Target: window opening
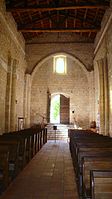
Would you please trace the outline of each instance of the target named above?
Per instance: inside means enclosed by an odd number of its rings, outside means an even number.
[[[67,70],[66,65],[66,56],[62,55],[57,55],[59,56],[54,56],[54,73],[62,74],[66,74]]]

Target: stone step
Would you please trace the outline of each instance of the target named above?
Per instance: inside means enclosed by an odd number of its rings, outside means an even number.
[[[65,124],[48,124],[47,127],[48,140],[56,140],[54,139],[59,140],[68,140],[68,130],[69,128],[73,128],[73,125]],[[53,126],[57,126],[57,130],[55,130],[57,131],[53,130]]]

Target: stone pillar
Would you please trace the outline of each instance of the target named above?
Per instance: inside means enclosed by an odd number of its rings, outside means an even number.
[[[10,117],[11,103],[11,95],[12,81],[12,65],[13,61],[12,61],[11,57],[9,57],[8,62],[8,66],[7,79],[6,94],[6,98],[5,113],[5,132],[9,132],[10,130]]]
[[[104,89],[104,74],[103,63],[103,59],[99,60],[98,61],[98,66],[99,72],[99,76],[100,90],[99,102],[100,116],[100,132],[103,134],[105,134],[105,104]]]
[[[15,131],[16,129],[16,88],[17,76],[16,72],[17,68],[17,60],[15,59],[13,60],[12,73],[12,81],[11,96],[11,103],[10,118],[10,131]]]
[[[25,79],[25,93],[24,106],[24,110],[25,124],[25,128],[31,127],[30,126],[30,108],[31,94],[31,75],[30,74],[26,74]]]
[[[89,117],[90,119],[89,124],[90,126],[90,122],[94,120],[95,120],[95,92],[94,85],[95,87],[94,82],[94,72],[93,71],[89,73],[88,79],[89,93],[89,103],[90,101],[89,106],[89,111],[90,109]]]
[[[108,65],[106,57],[105,57],[103,61],[104,63],[104,88],[105,94],[104,92],[105,104],[105,135],[109,135],[109,94],[108,79]]]
[[[101,133],[105,134],[103,135],[108,135],[109,133],[109,97],[108,82],[108,68],[107,61],[106,57],[98,61],[99,75],[101,76],[99,77],[100,83],[100,97],[99,101],[100,109],[100,129]]]

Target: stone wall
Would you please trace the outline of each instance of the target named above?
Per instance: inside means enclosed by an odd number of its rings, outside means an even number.
[[[93,62],[93,43],[77,42],[73,41],[75,40],[74,35],[70,37],[70,34],[63,33],[62,36],[59,37],[59,39],[57,39],[57,36],[54,32],[54,36],[50,34],[46,34],[46,37],[42,36],[38,37],[38,40],[34,42],[36,43],[31,43],[26,45],[26,57],[28,65],[27,73],[31,73],[37,64],[43,59],[44,59],[52,54],[64,52],[71,55],[72,56],[76,57],[85,67],[88,70],[92,70]],[[46,41],[43,41],[44,40]]]
[[[1,120],[0,125],[0,133],[4,132],[5,124],[5,102],[6,88],[7,73],[5,70],[2,66],[1,62],[0,65],[0,122]]]
[[[32,118],[36,118],[35,116],[36,112],[41,114],[45,112],[46,112],[46,108],[42,105],[43,101],[43,98],[45,97],[44,104],[46,104],[46,96],[43,97],[41,96],[45,94],[46,94],[48,85],[46,83],[46,77],[49,79],[47,76],[48,73],[47,70],[42,72],[44,72],[44,77],[42,73],[42,77],[41,75],[41,67],[38,66],[42,66],[43,60],[47,60],[43,62],[47,64],[48,64],[48,57],[55,55],[53,54],[64,53],[68,55],[68,56],[72,57],[77,60],[77,64],[72,64],[75,65],[80,65],[84,67],[82,68],[85,68],[87,79],[86,86],[83,86],[84,84],[82,82],[78,82],[80,86],[80,90],[77,83],[76,85],[74,78],[73,78],[66,80],[65,85],[63,85],[60,79],[62,78],[62,82],[63,80],[63,76],[59,79],[60,85],[57,85],[57,79],[51,79],[51,83],[53,80],[53,89],[51,84],[50,89],[51,92],[52,90],[52,93],[57,92],[61,93],[61,92],[69,95],[71,99],[71,108],[70,112],[74,107],[76,108],[76,112],[80,121],[81,126],[85,127],[84,128],[88,127],[89,122],[94,119],[95,115],[94,113],[95,109],[94,102],[94,87],[93,70],[92,72],[93,66],[93,43],[87,43],[85,39],[83,38],[77,38],[77,35],[68,34],[64,33],[62,35],[52,34],[46,33],[44,37],[44,35],[39,35],[38,39],[34,39],[28,43],[26,45],[26,57],[28,65],[27,73],[31,74],[33,77],[32,72],[33,74],[36,69],[36,77],[41,85],[41,95],[40,97],[38,85],[33,86],[33,93],[31,93],[32,99],[31,103],[33,107],[32,109],[31,107],[31,121],[33,123],[38,122],[37,120],[41,121],[41,117],[35,121],[36,120]],[[76,94],[79,88],[82,97],[83,92],[84,96],[88,96],[87,100],[84,102],[79,101],[79,98],[80,94]],[[76,72],[75,79],[80,79],[80,72],[82,73],[82,71]],[[37,100],[38,98],[38,103],[41,108],[36,108],[37,106]],[[75,86],[74,94],[71,93],[71,91]],[[37,94],[38,92],[38,96],[34,94],[34,90]],[[82,108],[77,110],[77,109],[78,106]],[[71,123],[71,118],[72,116],[70,114],[70,121]],[[73,83],[69,84],[68,84],[68,81]],[[83,81],[83,78],[81,78],[81,81]],[[75,102],[76,99],[79,102]],[[79,112],[81,113],[81,118],[80,116]],[[89,93],[86,95],[87,91]],[[76,70],[75,66],[73,67]],[[68,89],[67,90],[67,85],[68,85]],[[77,88],[75,87],[77,84]],[[85,111],[87,108],[87,112]],[[90,72],[87,71],[92,71]],[[75,95],[75,100],[74,98]],[[82,89],[81,88],[82,85]]]
[[[95,54],[94,62],[95,74],[95,99],[96,99],[95,103],[96,111],[96,115],[100,110],[97,109],[102,108],[98,106],[98,101],[99,99],[101,94],[101,90],[100,85],[102,79],[104,79],[104,87],[105,87],[104,91],[104,95],[105,95],[106,91],[107,93],[108,91],[107,96],[104,96],[105,97],[105,99],[103,105],[102,104],[104,111],[105,109],[105,114],[109,114],[102,118],[102,116],[101,114],[102,121],[99,122],[104,123],[105,123],[106,126],[104,126],[102,128],[102,132],[103,130],[104,134],[109,134],[112,136],[112,97],[112,33],[111,35],[112,31],[112,9],[111,7],[108,14],[106,12],[106,18],[108,16],[108,21],[110,21],[106,23],[106,27],[103,26],[103,22],[102,21],[102,25],[104,33],[98,49],[97,50]],[[104,73],[104,75],[101,75],[101,70],[100,72],[101,67],[103,67]],[[105,81],[105,74],[107,74],[107,81]],[[104,104],[108,101],[108,105]],[[108,121],[103,121],[104,119],[104,118]],[[105,127],[108,126],[108,129],[104,129],[107,128]],[[105,23],[105,18],[104,19],[104,25]],[[109,13],[110,13],[109,17],[108,15]],[[97,39],[96,41],[99,39],[97,38],[95,39]],[[99,64],[100,62],[100,66],[99,68]],[[106,32],[105,29],[105,27],[106,28]],[[105,61],[106,59],[106,63]],[[105,68],[106,66],[106,70]],[[103,96],[101,97],[103,98]],[[100,125],[102,126],[102,124]]]
[[[34,76],[32,74],[33,81],[32,85],[31,112],[31,122],[34,123],[35,121],[35,114],[39,112],[41,114],[46,113],[46,97],[47,88],[49,87],[51,93],[55,93],[57,92],[67,94],[70,98],[71,102],[70,107],[70,114],[72,110],[72,108],[76,110],[77,117],[81,126],[85,128],[94,117],[94,85],[93,72],[87,72],[92,71],[93,67],[93,43],[87,43],[85,38],[79,38],[77,43],[77,35],[63,33],[61,36],[52,34],[47,34],[43,37],[41,34],[36,43],[30,43],[25,46],[25,42],[23,37],[21,33],[17,31],[17,27],[15,21],[10,13],[6,13],[5,8],[4,0],[0,0],[0,5],[0,70],[0,91],[1,95],[0,100],[0,117],[2,120],[0,126],[0,133],[10,129],[8,126],[6,130],[6,122],[10,127],[11,117],[11,113],[15,119],[13,126],[13,130],[18,128],[18,117],[25,117],[25,118],[29,126],[30,98],[30,75],[26,81],[25,72],[31,75],[34,70],[36,66],[37,70]],[[68,76],[64,77],[56,76],[54,77],[52,74],[52,59],[49,57],[56,53],[60,53],[60,52],[68,54],[70,56],[74,57],[74,60],[68,58],[69,71]],[[46,59],[48,56],[49,58],[47,61],[40,64],[42,60]],[[13,110],[9,107],[12,103]],[[73,117],[70,115],[70,123]],[[11,98],[11,94],[14,94],[12,100]],[[10,92],[10,85],[13,89]],[[85,70],[82,69],[82,66],[85,67]],[[42,65],[39,69],[38,67],[38,66]],[[75,62],[75,59],[79,61]],[[38,100],[38,106],[36,105]],[[12,83],[12,79],[13,81],[14,85]],[[53,39],[55,36],[55,40]]]
[[[7,95],[8,95],[7,91],[9,91],[8,85],[8,73],[10,77],[12,77],[12,73],[10,70],[12,66],[10,64],[14,63],[16,60],[16,66],[13,66],[14,72],[16,76],[15,95],[15,99],[14,103],[15,109],[15,121],[14,128],[17,129],[18,121],[17,117],[23,117],[23,109],[24,103],[23,105],[24,99],[24,75],[27,65],[25,59],[25,44],[23,36],[17,31],[16,23],[15,22],[11,14],[7,13],[6,13],[5,9],[4,0],[0,1],[0,121],[1,119],[0,126],[0,133],[1,133],[11,129],[6,129],[6,122],[8,122],[6,118],[6,114],[8,117],[12,117],[10,111],[6,108],[9,103],[10,105],[10,99],[6,103],[6,99],[8,99]],[[11,120],[11,118],[7,119]],[[12,79],[10,82],[11,83]],[[8,113],[6,112],[9,111]]]
[[[34,75],[33,76],[31,91],[31,122],[32,124],[40,122],[42,121],[41,115],[46,115],[47,105],[47,90],[49,89],[50,93],[52,94],[56,94],[56,93],[60,94],[64,94],[66,96],[70,97],[70,124],[72,121],[72,111],[75,110],[75,115],[76,119],[80,126],[84,128],[88,128],[90,118],[89,117],[90,106],[89,95],[89,84],[88,75],[90,75],[91,74],[82,68],[81,64],[77,63],[74,59],[70,58],[68,54],[67,59],[67,73],[66,75],[54,74],[53,71],[53,56],[50,56],[48,60],[47,60],[38,67]]]

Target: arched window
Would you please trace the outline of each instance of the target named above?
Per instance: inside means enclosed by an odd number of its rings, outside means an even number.
[[[66,60],[66,56],[62,55],[57,55],[59,56],[54,56],[54,67],[53,65],[54,69],[54,73],[65,74],[67,73]]]

